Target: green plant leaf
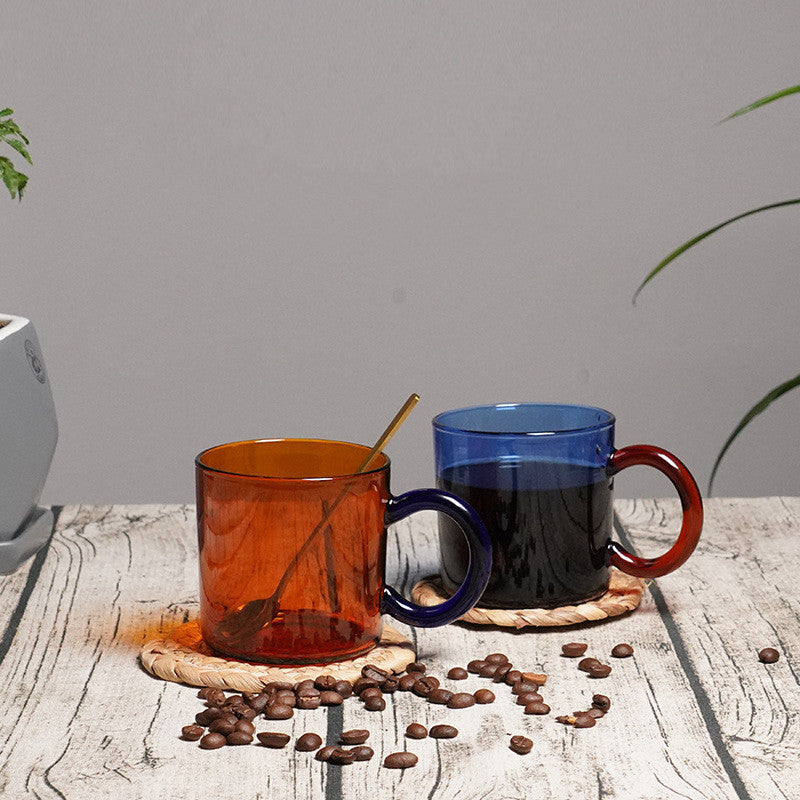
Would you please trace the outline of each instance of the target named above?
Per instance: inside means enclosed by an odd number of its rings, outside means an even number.
[[[12,114],[13,114],[13,110],[9,108],[6,108],[1,111],[0,112],[0,117],[8,116]]]
[[[31,164],[33,163],[31,158],[26,149],[24,144],[20,141],[16,139],[4,139],[5,143],[7,144],[16,150]]]
[[[724,122],[747,113],[784,97],[800,92],[800,86],[792,86],[775,93],[762,98],[742,108],[735,111],[720,121]]]
[[[12,199],[17,197],[21,200],[28,178],[24,174],[17,172],[12,163],[7,157],[0,156],[0,174],[11,195]]]
[[[633,297],[634,306],[638,297],[644,287],[670,263],[693,246],[726,226],[751,215],[785,206],[800,204],[800,198],[796,198],[766,205],[735,216],[699,234],[683,244],[671,253],[664,259],[649,273],[636,290]]]
[[[708,489],[708,495],[712,493],[713,482],[722,459],[733,442],[741,432],[753,419],[764,411],[770,404],[789,391],[800,386],[800,373],[798,375],[774,388],[749,410],[735,428],[726,441],[718,455],[713,466],[709,480]]]

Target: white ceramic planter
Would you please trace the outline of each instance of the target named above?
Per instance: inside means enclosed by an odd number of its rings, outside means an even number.
[[[28,319],[0,313],[0,574],[10,573],[48,540],[52,527],[52,511],[37,506],[50,467],[58,436],[57,422],[49,381],[34,327]]]

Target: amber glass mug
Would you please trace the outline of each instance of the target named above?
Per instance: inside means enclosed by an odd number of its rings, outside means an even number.
[[[389,491],[389,458],[381,452],[370,469],[359,471],[370,448],[358,444],[314,439],[271,439],[231,443],[205,450],[196,459],[197,516],[199,549],[201,625],[204,641],[217,652],[246,660],[280,664],[324,663],[357,657],[371,650],[381,637],[381,613],[387,613],[406,624],[434,627],[452,622],[472,607],[485,589],[491,566],[491,542],[482,521],[464,501],[437,489],[421,489],[394,498]],[[417,606],[385,583],[386,526],[421,510],[435,510],[449,516],[464,536],[468,562],[464,578],[451,598],[436,607]]]

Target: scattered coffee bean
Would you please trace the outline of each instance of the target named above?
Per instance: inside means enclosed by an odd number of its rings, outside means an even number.
[[[238,720],[234,728],[234,732],[243,732],[251,736],[253,736],[255,732],[255,727],[253,723],[249,720],[243,718]]]
[[[468,674],[467,670],[461,667],[453,667],[448,671],[447,675],[448,679],[455,680],[463,680],[467,678]]]
[[[330,745],[321,748],[316,752],[314,758],[319,761],[327,762],[332,754],[339,749],[336,746]]]
[[[428,733],[427,728],[423,725],[419,723],[411,723],[406,730],[406,737],[413,739],[423,739],[427,737]]]
[[[483,660],[476,659],[469,662],[467,666],[467,672],[474,674],[479,674],[480,670],[487,663]]]
[[[478,670],[478,675],[485,678],[493,678],[497,671],[501,665],[497,663],[491,662],[485,662],[483,666]]]
[[[585,672],[589,672],[589,671],[593,666],[597,666],[602,664],[596,658],[588,657],[581,660],[578,664],[578,669]]]
[[[363,690],[367,688],[379,688],[379,682],[370,678],[366,678],[362,676],[355,681],[352,685],[353,694],[360,695]]]
[[[547,675],[543,673],[537,673],[528,671],[530,672],[522,672],[522,680],[529,683],[533,683],[538,686],[542,686],[546,683],[547,679]]]
[[[532,703],[541,702],[543,698],[542,695],[537,692],[528,691],[522,693],[517,696],[517,705],[527,706]]]
[[[201,699],[206,699],[209,693],[209,692],[216,691],[211,687],[202,687],[197,693],[197,697]]]
[[[309,752],[319,749],[322,745],[322,738],[318,734],[311,732],[303,733],[296,741],[295,746],[296,751]]]
[[[529,692],[538,692],[540,687],[539,684],[522,680],[512,686],[512,694],[519,696],[518,695]]]
[[[588,671],[589,678],[603,678],[608,677],[612,670],[611,665],[600,664],[592,665]]]
[[[416,672],[425,674],[426,670],[426,665],[420,662],[416,661],[409,664],[406,668],[406,673]]]
[[[205,732],[203,727],[194,724],[185,726],[182,729],[181,737],[185,740],[190,741],[197,741],[202,737]]]
[[[251,720],[256,718],[260,712],[253,708],[245,706],[239,706],[231,710],[238,718],[242,719]]]
[[[592,706],[593,706],[605,712],[607,712],[611,706],[611,700],[606,696],[602,694],[594,694],[592,698]]]
[[[514,752],[521,755],[527,754],[531,752],[533,745],[532,740],[522,735],[515,735],[510,738],[509,748]]]
[[[775,648],[767,647],[760,650],[758,655],[759,659],[762,663],[767,663],[769,664],[777,662],[780,657],[779,652]]]
[[[288,743],[290,739],[289,734],[278,732],[263,732],[257,734],[257,738],[263,746],[274,749],[284,748]]]
[[[353,690],[352,686],[347,680],[337,680],[334,685],[333,690],[337,692],[345,699],[353,695]],[[386,691],[385,686],[386,682],[384,682],[384,691]]]
[[[512,686],[516,683],[522,680],[522,674],[519,670],[511,669],[506,674],[504,677],[504,681],[507,685]]]
[[[219,689],[210,689],[206,694],[205,698],[207,706],[220,706],[226,701],[226,697],[223,691]]]
[[[461,709],[473,706],[477,702],[473,694],[465,692],[461,692],[452,694],[447,703],[447,707],[451,709]]]
[[[592,717],[596,719],[600,719],[605,715],[604,711],[596,707],[591,707],[593,708],[588,709],[585,713]]]
[[[343,731],[340,735],[340,740],[342,744],[351,745],[359,745],[364,743],[369,738],[370,732],[365,729],[352,729],[347,731]]]
[[[427,696],[428,702],[436,704],[447,705],[454,695],[452,691],[439,687],[438,688],[431,690]]]
[[[562,653],[565,657],[572,658],[583,656],[589,646],[585,643],[571,642],[561,646]]]
[[[320,692],[320,703],[324,706],[337,706],[342,704],[343,700],[342,696],[337,692],[329,690],[324,690]]]
[[[353,747],[350,752],[354,754],[354,761],[368,761],[373,757],[374,751],[371,747],[364,745],[358,745],[360,746]]]
[[[390,676],[382,683],[380,687],[382,692],[385,694],[388,693],[390,694],[396,692],[399,686],[399,678],[395,676]]]
[[[198,725],[207,726],[216,719],[220,717],[224,712],[218,707],[214,707],[212,708],[208,708],[201,712],[195,715],[195,720]]]
[[[279,703],[268,705],[264,712],[264,718],[272,720],[283,720],[291,718],[294,712],[292,707]]]
[[[234,731],[237,720],[238,721],[236,717],[232,715],[223,715],[223,716],[213,721],[209,726],[209,732],[214,733],[219,733],[226,736]]]
[[[338,765],[351,765],[356,759],[356,755],[352,749],[345,749],[336,747],[328,756],[327,759],[327,763]]]
[[[502,664],[509,663],[509,659],[505,654],[501,653],[493,653],[486,656],[484,660],[489,663],[493,663]]]
[[[496,669],[492,678],[493,682],[498,683],[504,682],[506,676],[511,670],[512,665],[509,662],[504,664],[500,664],[497,669]]]
[[[200,748],[208,750],[217,749],[226,745],[226,737],[220,733],[208,733],[200,739],[199,744]]]
[[[370,678],[378,682],[379,684],[388,677],[389,673],[376,665],[368,664],[361,669],[362,677]]]
[[[415,766],[418,762],[418,757],[413,753],[405,751],[401,751],[387,755],[383,763],[386,768],[395,769],[403,769]]]
[[[545,715],[550,713],[551,709],[549,705],[541,701],[535,701],[525,706],[524,711],[525,714],[538,715]]]
[[[319,697],[321,692],[314,686],[310,686],[306,685],[298,688],[295,692],[296,701],[306,697]]]
[[[364,709],[371,711],[383,711],[386,707],[386,702],[383,697],[373,696],[369,696],[364,703]]]
[[[380,688],[372,686],[366,688],[359,694],[359,698],[364,702],[371,697],[382,697],[383,694]]]
[[[634,652],[633,647],[629,644],[625,643],[621,643],[614,646],[611,651],[612,657],[619,658],[626,658],[632,656]]]
[[[333,675],[327,674],[323,674],[316,677],[314,681],[314,686],[321,691],[326,690],[334,690],[335,684],[337,683],[337,679]]]
[[[321,698],[319,692],[315,695],[306,695],[298,696],[296,702],[296,708],[303,710],[312,710],[321,707]]]
[[[246,702],[250,709],[254,711],[256,715],[262,713],[268,703],[269,697],[267,693],[262,692],[256,695]]]
[[[433,676],[426,676],[428,675],[422,677],[413,684],[411,691],[415,694],[421,697],[426,697],[434,689],[439,688],[439,680]]]
[[[304,679],[294,685],[291,689],[297,695],[304,694],[311,690],[319,691],[315,685],[315,681],[312,679]],[[275,692],[283,690],[280,690],[276,688],[272,690]]]
[[[494,694],[490,689],[482,688],[475,691],[473,695],[477,704],[488,704],[494,702],[495,698]]]
[[[420,679],[420,673],[409,673],[401,677],[398,682],[398,690],[403,691],[411,691],[416,682]]]
[[[232,746],[240,746],[249,744],[253,742],[253,735],[242,731],[235,730],[226,736],[226,744]]]
[[[285,681],[273,681],[265,686],[265,691],[270,692],[274,692],[287,690],[291,690],[295,687],[292,683]],[[313,681],[310,682],[313,684]]]
[[[431,738],[442,739],[450,739],[455,738],[458,734],[458,730],[453,726],[446,724],[438,724],[431,727],[429,731],[429,735]]]
[[[279,690],[268,704],[269,705],[276,703],[292,707],[296,706],[296,696],[294,692],[290,690]]]
[[[596,723],[596,719],[588,713],[579,713],[574,716],[574,721],[572,724],[577,728],[587,728],[594,727]]]

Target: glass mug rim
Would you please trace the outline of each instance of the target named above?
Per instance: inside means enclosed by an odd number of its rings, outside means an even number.
[[[262,445],[283,444],[290,448],[299,444],[341,446],[342,450],[355,450],[362,451],[365,457],[372,449],[366,445],[334,439],[281,437],[269,437],[265,438],[241,440],[208,447],[195,457],[195,464],[198,469],[238,479],[269,482],[291,482],[304,483],[325,481],[330,482],[342,481],[354,478],[372,475],[389,470],[391,462],[388,456],[382,452],[375,456],[380,461],[376,466],[360,472],[352,471],[328,475],[295,475],[263,474],[258,472],[229,469],[204,463],[203,459],[214,453],[220,453],[227,450],[234,452],[248,446],[258,447]]]
[[[613,427],[616,419],[613,413],[599,407],[579,404],[523,402],[516,403],[480,404],[441,412],[433,418],[432,423],[435,430],[445,433],[465,434],[492,437],[502,436],[515,437],[556,437],[597,432]],[[459,424],[452,418],[463,417],[477,413],[493,413],[516,410],[532,412],[545,412],[560,411],[598,417],[594,422],[560,427],[540,424],[538,430],[530,430],[534,425],[528,424],[512,430],[503,430],[498,426],[467,424]]]

